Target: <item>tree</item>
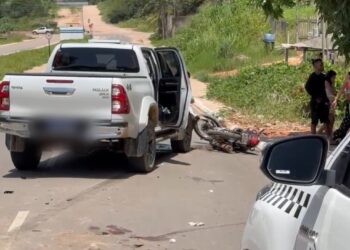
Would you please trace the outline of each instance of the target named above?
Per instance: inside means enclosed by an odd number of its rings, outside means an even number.
[[[345,56],[347,62],[350,62],[350,0],[314,0],[316,7],[322,18],[324,19],[328,26],[327,33],[333,35],[334,46],[338,48],[339,53]],[[292,7],[298,2],[310,3],[310,1],[286,0],[253,0],[258,6],[262,8],[267,16],[272,16],[276,18],[279,18],[283,16],[283,9],[287,7]]]

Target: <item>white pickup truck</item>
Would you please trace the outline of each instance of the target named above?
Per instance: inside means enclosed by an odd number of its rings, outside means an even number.
[[[53,29],[45,27],[40,27],[32,31],[33,36],[34,35],[43,34],[53,33],[54,31]]]
[[[141,172],[150,172],[155,168],[156,141],[170,139],[173,152],[190,152],[193,126],[190,110],[192,96],[188,73],[181,55],[176,48],[150,48],[129,44],[119,44],[106,41],[105,42],[63,44],[56,47],[49,59],[47,73],[33,74],[6,74],[0,85],[0,132],[6,133],[6,144],[16,168],[20,170],[31,170],[37,168],[41,158],[42,151],[49,147],[62,146],[78,151],[89,152],[100,148],[125,153],[129,159],[130,166],[135,170]]]

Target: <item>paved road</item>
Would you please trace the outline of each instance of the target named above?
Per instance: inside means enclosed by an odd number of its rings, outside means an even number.
[[[27,40],[17,43],[9,44],[0,46],[0,56],[2,56],[22,51],[35,49],[38,48],[47,46],[48,42],[45,36],[46,35],[40,35],[38,38]],[[59,42],[59,35],[53,35],[51,42],[51,44],[55,44]]]
[[[231,155],[207,150],[207,145],[197,140],[193,145],[194,149],[191,153],[178,155],[172,154],[167,143],[160,145],[158,152],[158,169],[147,175],[135,175],[127,171],[127,164],[123,157],[105,153],[87,157],[80,157],[67,154],[58,155],[49,153],[45,156],[38,171],[23,173],[14,170],[8,153],[4,146],[0,146],[0,249],[27,250],[50,249],[114,249],[134,249],[137,244],[144,245],[138,249],[184,249],[211,250],[215,249],[226,250],[239,249],[240,241],[245,222],[257,191],[267,182],[258,169],[258,157],[254,155],[240,154]],[[206,226],[195,228],[187,225],[191,222],[204,222]],[[23,222],[19,231],[11,231],[11,226],[15,228]],[[170,239],[175,239],[176,243],[169,243]],[[5,139],[0,135],[0,142]],[[5,194],[6,190],[14,193]]]

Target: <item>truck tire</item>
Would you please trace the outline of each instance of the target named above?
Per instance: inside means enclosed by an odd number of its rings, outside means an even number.
[[[144,173],[148,173],[153,171],[155,167],[156,151],[156,140],[155,129],[153,125],[149,124],[146,128],[147,132],[147,140],[148,142],[146,146],[145,152],[142,156],[138,157],[130,157],[129,160],[129,165],[134,172]]]
[[[42,152],[41,151],[36,145],[31,145],[33,144],[26,143],[26,144],[25,148],[23,152],[11,152],[11,158],[14,165],[18,170],[23,171],[36,170],[40,162]]]
[[[189,116],[188,124],[185,130],[185,138],[184,136],[183,140],[176,140],[172,139],[171,142],[171,146],[174,153],[186,153],[191,151],[191,147],[193,128],[193,120],[192,116]]]

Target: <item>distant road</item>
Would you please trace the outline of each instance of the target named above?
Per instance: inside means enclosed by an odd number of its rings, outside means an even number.
[[[46,35],[39,35],[38,38],[27,40],[20,42],[11,44],[3,45],[0,46],[0,56],[2,56],[28,50],[36,49],[38,48],[47,46],[48,42],[45,36]],[[60,42],[59,35],[53,35],[52,39],[51,40],[51,44],[54,44]]]

